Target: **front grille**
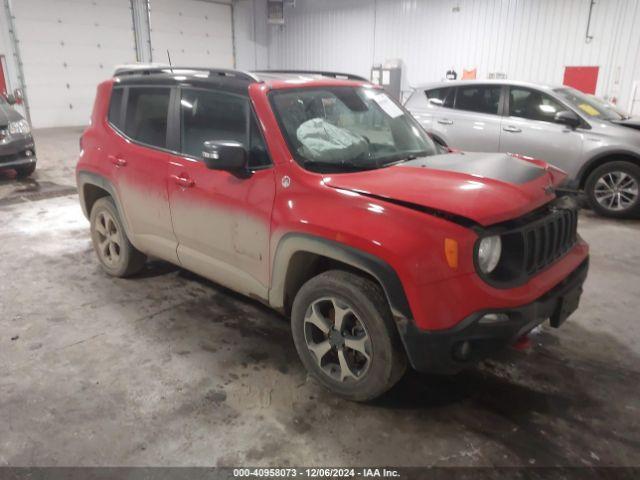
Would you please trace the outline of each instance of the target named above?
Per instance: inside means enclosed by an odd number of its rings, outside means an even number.
[[[490,284],[499,288],[511,288],[525,283],[533,276],[559,259],[573,247],[577,240],[577,230],[578,210],[576,202],[568,197],[564,197],[526,216],[488,228],[481,236],[500,235],[502,242],[502,255],[494,271],[488,274],[484,274],[478,270],[481,277]],[[480,238],[476,245],[476,256],[478,246]]]
[[[531,276],[542,270],[562,256],[574,246],[577,236],[577,211],[573,209],[558,210],[552,210],[550,214],[523,228],[521,234],[523,238],[525,271],[527,276]]]

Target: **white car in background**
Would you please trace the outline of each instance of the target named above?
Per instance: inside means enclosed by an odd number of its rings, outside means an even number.
[[[592,208],[600,214],[613,217],[640,217],[640,120],[627,117],[608,104],[567,86],[554,87],[522,82],[500,81],[454,81],[426,84],[416,88],[405,105],[432,137],[442,145],[467,151],[515,153],[544,160],[566,171],[569,175],[568,188],[583,189]]]

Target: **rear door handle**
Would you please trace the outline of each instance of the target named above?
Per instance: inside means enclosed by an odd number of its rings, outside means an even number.
[[[109,155],[108,158],[112,164],[116,165],[118,167],[123,167],[127,165],[127,161],[123,158],[119,156],[113,155]]]
[[[519,133],[522,131],[521,129],[514,126],[507,126],[503,128],[504,131],[512,133]]]
[[[171,177],[174,181],[174,182],[180,186],[185,188],[189,188],[194,186],[195,182],[189,178],[182,176],[175,175],[171,175]]]
[[[454,123],[453,120],[447,119],[437,119],[438,123],[445,125],[452,125]]]

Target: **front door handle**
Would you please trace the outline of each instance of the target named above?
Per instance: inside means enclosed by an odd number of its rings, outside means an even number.
[[[444,118],[446,119],[440,119],[439,118],[438,123],[445,125],[452,125],[454,123],[453,120],[448,119]]]
[[[175,175],[171,175],[171,177],[174,181],[177,184],[182,187],[187,188],[193,187],[195,183],[194,181],[187,177]]]
[[[127,165],[127,161],[123,158],[119,156],[113,155],[109,155],[108,157],[109,161],[117,167],[123,167]]]
[[[512,133],[519,133],[522,131],[521,129],[514,126],[507,126],[503,128],[504,131]]]

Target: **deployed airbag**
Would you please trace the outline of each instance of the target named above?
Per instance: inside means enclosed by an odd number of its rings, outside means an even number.
[[[339,164],[352,159],[362,156],[367,157],[369,149],[367,140],[362,136],[345,129],[336,126],[328,122],[321,118],[315,118],[302,123],[296,131],[296,136],[302,145],[301,154],[310,160],[315,161],[327,162]]]

